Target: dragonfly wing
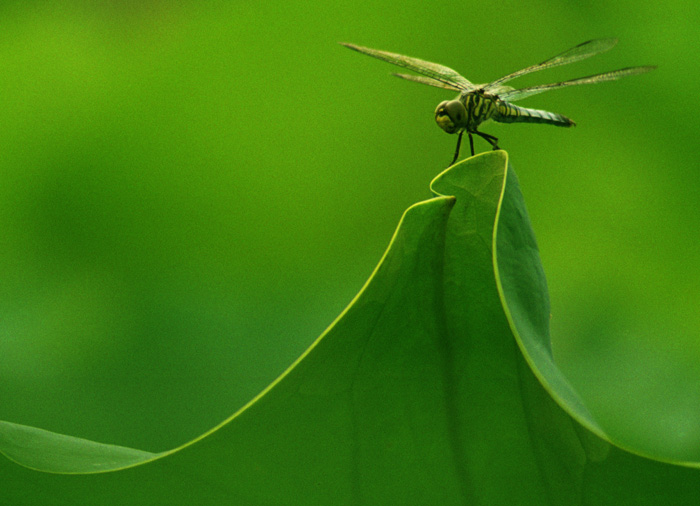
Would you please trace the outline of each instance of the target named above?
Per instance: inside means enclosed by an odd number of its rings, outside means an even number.
[[[489,89],[489,93],[493,95],[501,96],[507,93],[516,90],[513,87],[505,85],[500,85]],[[487,85],[482,85],[479,87],[483,88]]]
[[[452,69],[438,64],[394,53],[369,48],[346,43],[340,43],[348,48],[410,70],[414,71],[450,87],[463,91],[471,91],[476,88],[471,82]],[[428,82],[416,80],[415,81],[428,84]]]
[[[393,75],[400,78],[407,80],[416,82],[440,88],[447,89],[460,92],[461,89],[453,85],[446,84],[430,77],[395,73]]]
[[[640,74],[648,72],[656,68],[655,66],[641,66],[637,67],[631,67],[580,78],[554,83],[540,85],[509,91],[499,95],[502,100],[512,102],[550,90],[571,86],[604,82],[617,80],[628,76]]]
[[[484,89],[489,92],[503,83],[524,75],[534,72],[579,61],[601,53],[610,49],[616,45],[618,41],[616,38],[608,38],[604,39],[596,39],[585,42],[574,47],[560,54],[542,62],[525,68],[507,75],[488,84]]]

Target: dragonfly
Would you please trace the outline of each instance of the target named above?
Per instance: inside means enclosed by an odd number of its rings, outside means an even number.
[[[439,127],[449,134],[458,134],[457,146],[451,165],[458,160],[463,133],[468,133],[472,157],[475,153],[473,135],[477,135],[487,141],[495,150],[499,149],[498,138],[479,130],[480,125],[489,120],[504,123],[539,123],[565,127],[576,126],[575,122],[566,116],[548,111],[517,106],[513,102],[547,91],[572,86],[613,81],[629,76],[646,73],[656,68],[655,66],[643,66],[629,67],[570,80],[516,89],[504,84],[514,79],[535,72],[580,61],[609,50],[617,44],[617,38],[605,38],[586,41],[538,64],[532,65],[485,84],[474,84],[451,68],[442,65],[403,55],[346,43],[340,43],[353,50],[413,71],[421,75],[397,73],[392,74],[403,79],[431,86],[458,92],[457,99],[442,101],[435,110],[435,119]]]

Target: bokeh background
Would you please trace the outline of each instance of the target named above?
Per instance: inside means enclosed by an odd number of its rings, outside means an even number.
[[[313,1],[221,2],[2,2],[0,14],[0,419],[147,450],[165,450],[192,439],[230,415],[275,378],[326,328],[360,288],[380,258],[405,207],[429,197],[428,183],[451,159],[455,140],[434,125],[433,107],[451,94],[389,77],[395,68],[337,45],[345,41],[416,56],[453,67],[479,83],[542,60],[590,38],[617,36],[621,42],[613,51],[578,64],[524,77],[517,86],[555,81],[634,65],[657,64],[656,72],[614,83],[556,91],[529,99],[521,104],[560,112],[578,121],[575,130],[536,125],[492,125],[484,130],[501,138],[522,183],[551,289],[553,342],[557,359],[599,417],[630,441],[655,434],[674,446],[700,441],[700,176],[697,165],[699,126],[698,4],[679,0],[664,3],[631,1],[449,2],[401,1]]]

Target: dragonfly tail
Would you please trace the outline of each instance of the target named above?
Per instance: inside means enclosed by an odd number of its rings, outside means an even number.
[[[492,120],[503,123],[514,123],[518,122],[531,123],[539,123],[550,124],[563,127],[569,127],[577,125],[574,121],[567,117],[560,114],[542,110],[519,107],[502,101],[498,106],[492,117]]]

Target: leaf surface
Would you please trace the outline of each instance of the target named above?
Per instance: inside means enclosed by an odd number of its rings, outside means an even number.
[[[10,504],[167,505],[313,505],[435,504],[446,505],[540,505],[697,504],[700,476],[696,469],[659,463],[618,449],[609,439],[552,360],[548,334],[549,300],[539,255],[517,180],[502,150],[473,157],[443,172],[431,185],[435,197],[407,209],[385,254],[367,284],[326,332],[278,379],[225,422],[183,447],[157,454],[96,443],[5,422],[0,423],[0,450],[10,459],[0,459],[0,502]]]

